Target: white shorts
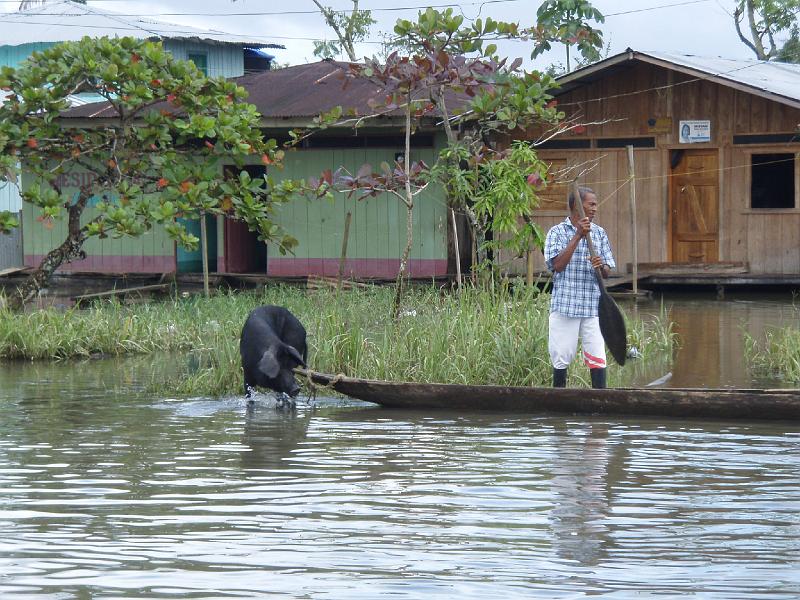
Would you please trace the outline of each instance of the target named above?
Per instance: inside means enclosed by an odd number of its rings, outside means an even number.
[[[605,343],[599,327],[599,317],[568,317],[552,311],[549,316],[549,338],[548,347],[552,365],[557,369],[567,368],[576,356],[578,339],[580,336],[584,363],[590,368],[606,368]]]

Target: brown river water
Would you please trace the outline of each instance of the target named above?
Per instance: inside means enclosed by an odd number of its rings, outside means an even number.
[[[800,423],[736,422],[608,417],[393,411],[339,398],[300,399],[296,413],[277,410],[272,399],[264,396],[251,407],[240,397],[175,399],[149,396],[142,388],[153,368],[145,359],[54,364],[0,363],[0,598],[571,598],[800,598]],[[747,378],[739,343],[742,328],[761,328],[797,317],[789,301],[716,301],[694,298],[668,303],[692,358],[676,354],[672,379],[688,385],[737,385]],[[686,332],[701,332],[702,345]]]

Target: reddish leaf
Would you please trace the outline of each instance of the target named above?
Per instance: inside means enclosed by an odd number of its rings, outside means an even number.
[[[538,173],[533,173],[527,176],[527,184],[535,188],[539,188],[542,185],[543,181]]]

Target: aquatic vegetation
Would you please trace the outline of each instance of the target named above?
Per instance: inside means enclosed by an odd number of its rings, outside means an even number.
[[[311,291],[291,286],[269,286],[258,292],[222,293],[207,299],[198,297],[127,306],[112,302],[98,303],[87,309],[49,310],[20,314],[0,310],[0,358],[61,359],[101,354],[114,355],[168,352],[185,354],[176,370],[154,369],[153,390],[176,395],[219,395],[241,391],[242,382],[238,343],[244,319],[251,309],[262,304],[286,305],[304,324],[308,333],[309,365],[316,370],[366,378],[474,384],[491,383],[503,385],[550,385],[551,371],[547,350],[549,295],[525,287],[487,291],[467,288],[460,294],[445,292],[434,286],[414,287],[405,298],[397,323],[390,318],[393,288],[376,286],[338,292],[327,289]],[[664,316],[645,321],[634,319],[628,322],[629,341],[639,350],[642,362],[672,353],[671,323]],[[624,378],[623,371],[612,362],[608,373],[612,386]],[[575,386],[589,378],[584,366],[574,363]]]
[[[790,382],[800,383],[800,329],[796,326],[786,326],[784,327],[770,328],[765,331],[763,340],[757,340],[751,335],[746,332],[744,333],[745,351],[752,369],[757,373],[765,376],[778,377]],[[798,308],[798,317],[800,317],[800,308]]]

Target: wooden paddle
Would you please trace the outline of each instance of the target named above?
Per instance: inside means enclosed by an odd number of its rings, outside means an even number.
[[[621,365],[625,365],[627,350],[627,338],[625,322],[621,311],[616,303],[606,290],[600,268],[596,268],[595,273],[600,291],[598,309],[600,329],[606,344],[611,354],[617,363]],[[573,180],[571,188],[578,214],[582,220],[585,216],[577,180]],[[586,234],[586,239],[591,257],[598,256],[590,234]]]

